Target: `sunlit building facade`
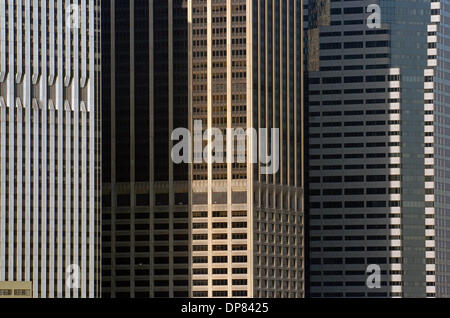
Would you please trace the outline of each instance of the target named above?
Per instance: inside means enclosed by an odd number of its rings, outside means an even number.
[[[258,141],[251,137],[247,138],[245,162],[239,162],[229,142],[222,158],[234,158],[223,162],[201,159],[203,149],[212,142],[212,135],[204,140],[200,151],[193,149],[193,161],[189,169],[190,203],[190,297],[302,297],[304,293],[303,202],[303,136],[302,127],[303,117],[302,3],[298,0],[266,1],[224,0],[192,0],[188,2],[189,40],[189,126],[192,132],[200,122],[203,130],[217,128],[225,135],[226,129],[279,128],[279,169],[270,174],[263,174],[264,163],[251,164],[251,149]],[[210,146],[206,151],[208,158],[212,158],[213,150]],[[269,137],[267,144],[273,142]]]

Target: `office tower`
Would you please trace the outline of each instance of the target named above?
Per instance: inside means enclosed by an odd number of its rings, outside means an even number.
[[[448,88],[445,57],[448,57],[445,34],[448,29],[448,1],[336,1],[318,0],[308,2],[307,63],[309,77],[308,102],[309,149],[310,284],[309,292],[312,297],[439,297],[449,295],[448,253],[447,188],[445,144],[447,139],[446,120],[446,92]],[[374,269],[380,266],[381,282],[380,287],[372,285]],[[377,25],[376,12],[380,12],[381,24]]]
[[[188,297],[188,174],[187,165],[174,165],[170,156],[172,145],[170,141],[172,130],[176,127],[188,127],[187,79],[187,6],[185,1],[112,0],[102,2],[102,53],[103,153],[103,232],[102,297]]]
[[[202,126],[203,130],[217,128],[224,134],[225,129],[280,128],[279,149],[280,170],[272,174],[263,174],[264,165],[260,160],[255,164],[251,164],[252,147],[257,144],[256,138],[248,137],[246,147],[246,160],[241,163],[237,160],[222,162],[212,162],[213,149],[209,147],[205,152],[210,156],[208,160],[196,160],[203,155],[194,147],[193,162],[190,166],[190,195],[191,263],[190,295],[194,297],[302,297],[304,292],[303,222],[302,119],[302,62],[302,3],[297,0],[266,1],[226,0],[189,0],[188,4],[189,38],[189,125],[195,139],[195,127]],[[202,149],[212,142],[212,135],[202,142]],[[225,152],[236,160],[236,152],[231,153],[229,143]]]
[[[100,294],[99,276],[100,264],[99,253],[100,171],[99,164],[100,152],[99,68],[98,49],[99,31],[96,27],[100,19],[97,1],[57,1],[36,0],[32,1],[0,1],[0,281],[33,283],[33,297],[94,297]]]

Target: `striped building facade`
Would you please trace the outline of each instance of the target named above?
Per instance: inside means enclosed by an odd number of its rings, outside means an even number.
[[[449,228],[450,224],[449,211],[450,195],[448,170],[450,166],[449,158],[450,154],[448,149],[450,128],[448,120],[450,97],[449,65],[450,59],[450,39],[449,35],[450,27],[450,1],[446,0],[430,1],[431,17],[430,22],[427,27],[427,41],[428,45],[427,52],[428,60],[424,75],[424,129],[425,206],[426,234],[427,238],[426,247],[426,262],[427,294],[438,297],[450,297],[450,233]]]
[[[215,162],[206,159],[195,162],[203,154],[194,148],[194,162],[190,166],[190,239],[191,263],[190,293],[191,297],[300,297],[304,296],[303,201],[303,114],[302,3],[298,0],[267,1],[245,0],[189,0],[188,4],[189,42],[189,123],[192,132],[200,121],[203,129],[219,129],[224,136],[227,129],[278,128],[280,139],[275,141],[279,144],[279,169],[272,174],[263,174],[264,165],[260,160],[254,165],[251,160],[251,149],[259,143],[253,136],[246,139],[246,162],[238,161],[231,142],[227,143],[225,152],[234,162]],[[214,140],[210,133],[202,146],[212,159],[213,147],[204,148]],[[273,136],[266,140],[269,150]]]
[[[11,0],[0,2],[0,281],[33,281],[33,297],[94,297],[99,295],[100,245],[99,233],[100,147],[99,71],[98,39],[100,18],[98,2],[93,0],[60,0],[56,1],[38,0],[16,1]],[[78,284],[65,284],[69,274],[79,274]]]

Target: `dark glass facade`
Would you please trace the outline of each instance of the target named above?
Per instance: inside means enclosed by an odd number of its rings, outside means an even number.
[[[353,1],[308,0],[309,19],[307,27],[308,106],[309,242],[309,294],[314,297],[447,297],[449,292],[448,265],[448,202],[447,149],[447,90],[448,47],[447,43],[448,1],[405,0]],[[370,273],[365,272],[371,264],[380,266],[381,288],[370,288],[366,281]],[[369,28],[367,7],[373,4],[380,5],[381,23],[380,28]]]
[[[184,297],[188,295],[188,247],[187,166],[173,165],[170,156],[170,133],[174,127],[187,127],[187,7],[185,1],[174,1],[115,0],[102,2],[103,22],[102,54],[103,64],[103,165],[103,252],[102,297]]]

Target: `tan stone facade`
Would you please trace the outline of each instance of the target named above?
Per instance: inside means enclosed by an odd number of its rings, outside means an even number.
[[[31,298],[33,297],[32,286],[32,282],[12,282],[2,281],[4,282],[0,282],[0,298]]]

